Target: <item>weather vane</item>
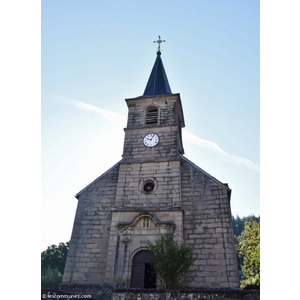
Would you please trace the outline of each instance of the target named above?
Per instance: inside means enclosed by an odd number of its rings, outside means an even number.
[[[161,36],[159,35],[158,34],[159,39],[157,41],[153,41],[154,43],[158,43],[158,50],[156,51],[160,52],[160,44],[163,42],[167,42],[165,40],[161,40]]]

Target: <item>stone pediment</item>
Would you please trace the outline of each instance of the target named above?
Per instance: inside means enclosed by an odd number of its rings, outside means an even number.
[[[137,216],[133,218],[130,222],[121,222],[118,224],[118,228],[121,235],[125,236],[138,235],[151,235],[168,234],[172,234],[176,227],[174,221],[160,221],[154,214],[148,213],[142,213]]]

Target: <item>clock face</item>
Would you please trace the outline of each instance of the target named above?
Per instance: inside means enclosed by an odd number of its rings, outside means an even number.
[[[151,133],[149,134],[148,134],[144,137],[143,142],[146,147],[152,147],[156,146],[159,142],[159,138],[158,135]]]

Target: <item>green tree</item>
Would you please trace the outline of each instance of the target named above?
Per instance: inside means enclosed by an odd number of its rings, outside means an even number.
[[[234,232],[234,238],[236,247],[237,247],[241,239],[241,234],[244,230],[244,221],[246,220],[248,221],[255,220],[259,222],[260,220],[260,216],[257,217],[253,215],[251,215],[241,218],[237,214],[236,219],[233,215],[232,217],[232,221]],[[239,271],[242,271],[242,258],[237,255],[238,267]]]
[[[194,261],[192,248],[184,244],[180,245],[170,237],[162,235],[156,240],[155,245],[148,241],[148,248],[152,253],[153,257],[150,263],[153,269],[162,288],[172,289],[181,288],[183,287],[183,277],[188,274],[194,272],[190,270],[190,266]]]
[[[259,216],[257,217],[253,215],[251,215],[241,218],[237,214],[236,219],[233,215],[232,218],[232,222],[234,231],[234,235],[237,237],[239,237],[243,231],[244,229],[244,220],[251,221],[251,220],[255,220],[259,222],[260,221],[260,217]]]
[[[46,270],[42,270],[41,283],[41,287],[44,288],[58,289],[61,282],[62,282],[63,274],[61,273],[56,269],[52,269],[48,266]]]
[[[241,289],[248,285],[260,285],[260,222],[254,218],[248,220],[244,218],[244,230],[238,238],[238,245],[236,246],[237,254],[241,257],[243,261],[243,265],[242,270],[245,278],[241,282]]]
[[[62,274],[63,274],[66,261],[67,255],[69,248],[69,242],[65,242],[67,243],[59,243],[59,245],[54,245],[48,246],[46,250],[41,253],[41,266],[42,270],[47,270],[48,266],[52,269],[56,269]]]
[[[234,232],[235,237],[236,236],[240,236],[240,235],[244,229],[244,223],[243,221],[239,216],[238,214],[235,219],[234,215],[233,217],[232,215],[232,220]]]
[[[42,288],[52,288],[57,289],[62,281],[63,274],[67,256],[69,248],[69,242],[64,243],[59,243],[59,245],[54,245],[48,246],[46,250],[41,253],[41,280]]]

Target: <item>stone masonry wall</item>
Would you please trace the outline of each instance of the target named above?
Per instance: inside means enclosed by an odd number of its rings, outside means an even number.
[[[125,209],[134,207],[138,211],[142,209],[149,210],[149,209],[158,210],[180,204],[180,160],[175,161],[157,162],[150,163],[120,164],[120,169],[119,176],[116,199],[116,207]],[[143,181],[149,178],[154,180],[156,185],[154,193],[148,194],[143,193]]]
[[[178,149],[177,141],[178,133],[178,126],[172,126],[166,127],[158,126],[154,128],[150,127],[146,127],[137,129],[125,129],[125,138],[123,154],[123,161],[133,161],[135,162],[165,160],[171,158],[177,157]],[[150,133],[156,133],[159,137],[159,142],[157,146],[150,148],[144,146],[143,142],[144,136]]]
[[[84,284],[85,282],[89,284],[100,283],[104,282],[106,260],[110,229],[111,219],[111,208],[115,205],[115,200],[119,166],[119,164],[85,190],[80,194],[74,222],[69,251],[64,272],[63,283],[79,283]]]
[[[195,271],[191,276],[187,278],[187,282],[190,287],[222,287],[231,288],[239,286],[239,281],[237,265],[237,260],[234,245],[234,241],[228,190],[225,186],[217,182],[194,165],[182,160],[182,187],[182,208],[185,212],[183,221],[184,231],[184,242],[194,249],[194,256],[196,259],[192,267]]]
[[[121,289],[115,289],[113,292],[113,300],[180,300],[206,299],[247,300],[260,300],[260,294],[259,290],[250,290],[228,289],[203,289],[181,290],[155,290]]]

